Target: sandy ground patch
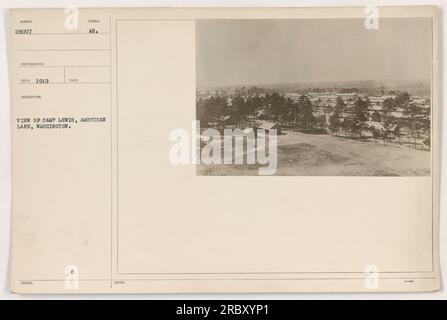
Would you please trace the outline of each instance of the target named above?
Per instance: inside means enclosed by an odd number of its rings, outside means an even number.
[[[320,176],[430,176],[431,160],[431,152],[412,149],[406,146],[386,145],[379,143],[357,141],[329,135],[321,135],[291,132],[278,137],[278,162],[276,175]],[[202,165],[197,166],[197,175],[258,175],[258,168],[265,165],[254,164],[250,165]]]

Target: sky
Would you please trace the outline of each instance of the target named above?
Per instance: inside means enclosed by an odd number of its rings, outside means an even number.
[[[257,84],[301,83],[321,81],[390,80],[429,80],[431,76],[431,65],[432,39],[431,20],[427,18],[381,18],[379,22],[379,30],[369,30],[365,28],[363,19],[240,20],[202,20],[196,22],[196,66],[198,87],[206,87]]]

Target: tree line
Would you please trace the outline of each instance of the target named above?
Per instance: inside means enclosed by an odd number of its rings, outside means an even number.
[[[422,131],[429,135],[430,127],[430,108],[425,108],[412,100],[407,92],[400,93],[394,98],[388,98],[383,101],[381,110],[371,111],[371,102],[368,97],[363,98],[359,96],[348,106],[341,96],[337,97],[334,107],[318,103],[314,104],[304,93],[296,99],[292,99],[276,92],[262,95],[255,94],[247,95],[237,94],[229,98],[223,95],[216,95],[205,98],[198,98],[197,103],[197,117],[205,126],[211,123],[222,125],[230,123],[240,126],[244,125],[252,119],[266,120],[280,123],[284,127],[299,131],[305,131],[319,129],[335,134],[342,132],[349,135],[361,135],[366,130],[373,132],[374,136],[388,139],[392,133],[398,135],[399,128],[405,127],[409,129],[412,137],[417,137]],[[370,120],[382,124],[383,130],[367,125]],[[395,117],[394,112],[401,112],[403,117]]]
[[[303,130],[321,127],[322,123],[318,116],[313,115],[315,107],[306,95],[302,95],[296,100],[289,98],[276,92],[271,94],[259,95],[250,95],[248,96],[236,95],[229,100],[226,96],[217,95],[206,98],[199,98],[197,101],[197,118],[203,123],[216,123],[220,124],[224,121],[239,125],[248,121],[254,117],[260,120],[266,120],[280,123],[284,126],[292,126]]]

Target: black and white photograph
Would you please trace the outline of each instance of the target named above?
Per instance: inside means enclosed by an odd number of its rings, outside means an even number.
[[[0,159],[0,300],[154,299],[162,302],[145,308],[150,317],[161,310],[163,318],[190,319],[284,318],[303,312],[295,300],[447,299],[446,260],[445,174],[447,142],[445,102],[445,59],[447,9],[441,0],[422,1],[416,5],[403,2],[297,0],[293,1],[166,1],[152,2],[109,0],[39,0],[32,4],[22,0],[9,0],[1,4],[0,77]]]
[[[430,133],[431,129],[432,23],[430,18],[381,18],[377,25],[367,26],[364,19],[321,19],[205,20],[196,22],[196,64],[197,80],[196,117],[200,123],[202,155],[207,143],[203,136],[210,127],[219,132],[220,136],[212,136],[212,143],[225,146],[225,139],[235,140],[223,132],[238,133],[245,137],[252,133],[268,136],[274,131],[277,139],[277,167],[274,175],[297,176],[429,176],[431,171]],[[223,175],[234,176],[257,175],[261,163],[245,161],[224,161],[223,151],[221,157],[214,155],[215,162],[197,165],[197,175]],[[244,144],[243,154],[244,160],[264,146],[258,140],[254,149]]]

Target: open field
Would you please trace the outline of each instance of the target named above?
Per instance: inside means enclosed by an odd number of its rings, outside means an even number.
[[[431,161],[430,152],[412,149],[405,146],[385,145],[378,143],[357,141],[329,135],[321,135],[290,132],[285,135],[278,136],[278,154],[276,175],[291,176],[426,176],[430,175]],[[254,164],[250,165],[206,165],[202,164],[197,166],[197,175],[225,175],[229,176],[250,175],[258,175],[258,168],[265,165]]]

